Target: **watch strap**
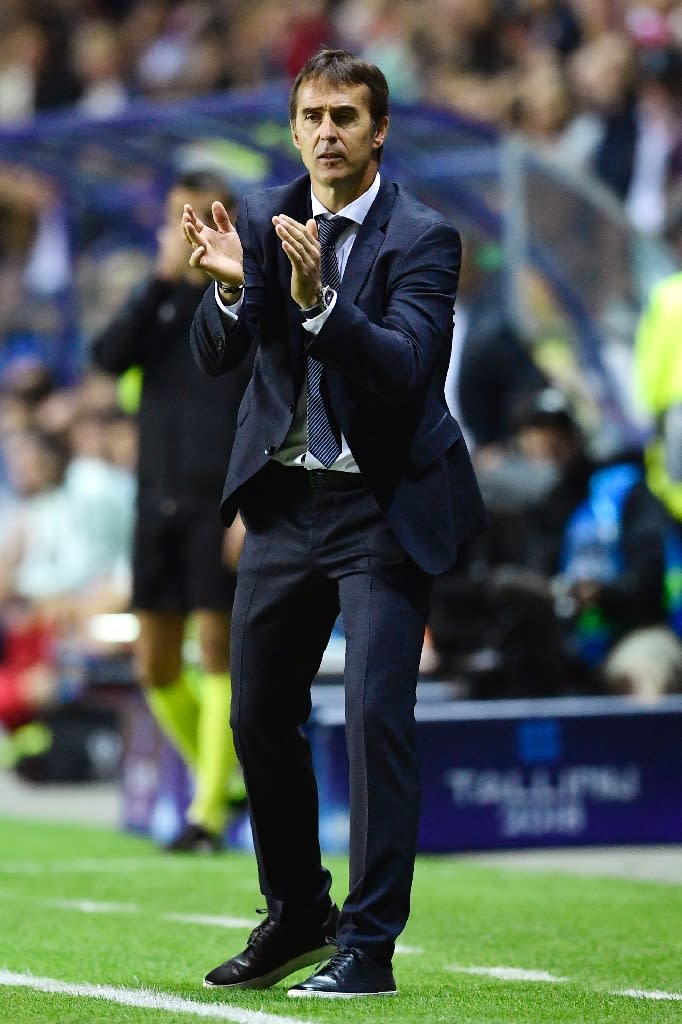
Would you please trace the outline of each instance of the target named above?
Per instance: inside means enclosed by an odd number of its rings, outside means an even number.
[[[329,287],[325,287],[319,292],[317,300],[315,304],[309,308],[300,310],[302,316],[306,319],[312,319],[325,312],[332,303],[336,295],[335,289]]]
[[[227,285],[223,282],[217,282],[218,291],[224,298],[229,298],[232,304],[236,302],[242,294],[244,290],[244,283],[234,286]]]

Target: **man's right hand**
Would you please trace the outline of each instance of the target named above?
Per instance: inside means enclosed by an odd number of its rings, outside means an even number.
[[[192,250],[189,260],[189,265],[203,270],[216,281],[236,287],[244,283],[243,252],[238,233],[232,224],[224,205],[217,201],[212,204],[212,213],[216,228],[212,228],[198,218],[189,204],[185,204],[182,219],[182,229],[185,237]]]

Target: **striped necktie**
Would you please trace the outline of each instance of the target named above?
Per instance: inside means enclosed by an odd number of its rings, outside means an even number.
[[[331,466],[341,453],[340,431],[321,386],[323,375],[323,364],[312,357],[308,357],[306,370],[307,392],[307,406],[308,450],[325,467]],[[317,221],[318,236],[321,248],[321,280],[323,285],[339,290],[340,282],[340,274],[335,249],[336,241],[343,231],[354,222],[344,217],[337,217],[326,219],[319,217]]]

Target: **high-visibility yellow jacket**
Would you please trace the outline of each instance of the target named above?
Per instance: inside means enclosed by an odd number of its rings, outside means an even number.
[[[666,278],[655,286],[637,329],[635,349],[635,372],[637,389],[645,406],[659,421],[667,409],[682,401],[682,271]],[[659,431],[648,444],[645,456],[647,481],[650,488],[678,520],[682,521],[682,483],[672,481],[666,471],[663,439]]]

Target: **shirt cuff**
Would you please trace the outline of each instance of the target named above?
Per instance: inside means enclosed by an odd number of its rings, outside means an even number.
[[[235,303],[228,305],[223,302],[218,286],[217,281],[214,286],[215,298],[218,306],[224,314],[236,321],[243,302],[244,297],[243,290],[240,294],[239,297]]]
[[[318,315],[312,318],[304,320],[302,325],[305,330],[314,335],[319,333],[335,306],[337,299],[337,293],[335,292],[332,300],[328,306]]]

